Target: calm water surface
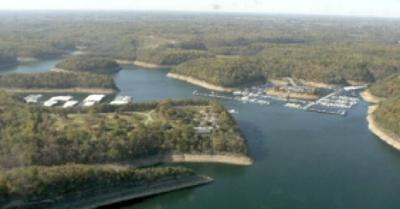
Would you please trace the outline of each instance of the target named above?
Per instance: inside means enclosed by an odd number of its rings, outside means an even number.
[[[185,164],[198,172],[215,178],[215,182],[205,186],[175,192],[143,200],[126,208],[140,209],[302,209],[400,209],[400,153],[380,141],[368,130],[366,119],[367,104],[362,102],[345,117],[310,113],[298,110],[288,109],[279,104],[264,106],[245,104],[234,101],[221,101],[229,108],[236,108],[240,113],[234,116],[248,140],[251,154],[256,161],[253,166],[245,167],[211,164]],[[156,100],[168,98],[192,98],[192,91],[200,88],[165,77],[166,70],[145,70],[127,66],[119,73],[115,75],[115,80],[121,91],[120,94],[133,96],[136,101]],[[48,62],[43,62],[43,66],[38,65],[18,67],[18,72],[28,72],[52,67]]]

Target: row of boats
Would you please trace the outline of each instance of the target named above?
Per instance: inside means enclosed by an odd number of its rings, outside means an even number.
[[[321,113],[331,114],[335,114],[344,116],[347,115],[347,110],[351,109],[352,108],[356,105],[358,104],[359,100],[357,97],[350,96],[346,96],[349,90],[344,89],[344,90],[340,89],[326,96],[321,98],[318,100],[307,105],[305,108],[307,111],[311,111]]]
[[[54,96],[44,101],[40,101],[43,97],[43,95],[39,94],[35,94],[33,95],[29,95],[25,97],[24,98],[25,102],[29,104],[41,104],[45,107],[53,107],[58,106],[64,108],[72,108],[77,106],[88,107],[94,106],[94,105],[103,102],[106,97],[106,95],[102,94],[93,94],[88,96],[80,102],[80,101],[74,99],[74,97],[69,95],[65,96]],[[108,104],[113,105],[125,105],[133,102],[133,101],[132,97],[126,96],[117,96]]]
[[[233,100],[240,101],[246,104],[247,103],[252,103],[262,105],[270,105],[270,101],[266,100],[262,98],[261,99],[259,95],[250,94],[244,95],[235,95],[231,96],[220,94],[214,93],[216,92],[206,93],[202,93],[195,90],[193,93],[193,95],[197,96],[210,97],[222,99]]]

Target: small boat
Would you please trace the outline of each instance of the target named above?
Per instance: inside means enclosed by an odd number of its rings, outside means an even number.
[[[234,109],[230,109],[228,112],[231,114],[238,114],[239,112]]]

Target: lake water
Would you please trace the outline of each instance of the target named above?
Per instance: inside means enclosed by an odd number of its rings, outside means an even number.
[[[248,140],[251,154],[256,161],[252,166],[246,167],[212,164],[185,164],[200,173],[212,176],[216,180],[211,184],[195,188],[178,191],[142,200],[126,208],[139,209],[276,209],[400,209],[400,153],[379,140],[368,130],[366,118],[367,104],[362,102],[345,117],[312,113],[285,108],[281,105],[261,106],[254,104],[243,104],[237,101],[222,101],[223,105],[240,111],[235,117],[242,131]],[[186,83],[166,78],[166,70],[147,70],[127,66],[115,76],[115,80],[121,91],[120,94],[132,96],[137,101],[156,100],[168,98],[192,98],[192,91],[199,88]],[[44,71],[52,67],[48,61],[17,67],[17,72]]]

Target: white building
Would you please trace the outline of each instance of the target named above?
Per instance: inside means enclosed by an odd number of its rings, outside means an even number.
[[[67,101],[63,106],[63,108],[71,108],[76,106],[79,102],[75,100],[70,100],[72,101]]]
[[[37,95],[29,95],[25,97],[24,98],[25,102],[28,103],[38,103],[38,100],[44,96],[40,94],[35,94]]]
[[[74,98],[71,96],[56,96],[49,99],[50,100],[60,102],[66,102]]]
[[[90,95],[83,100],[83,106],[85,107],[89,107],[101,102],[105,97],[105,95],[101,94],[92,94],[94,95]]]
[[[112,105],[125,105],[131,103],[133,101],[132,97],[126,96],[117,96],[114,100],[109,103]]]
[[[45,101],[43,105],[43,106],[48,107],[52,107],[56,105],[57,103],[58,105],[58,101],[52,100],[51,99],[46,101]]]

